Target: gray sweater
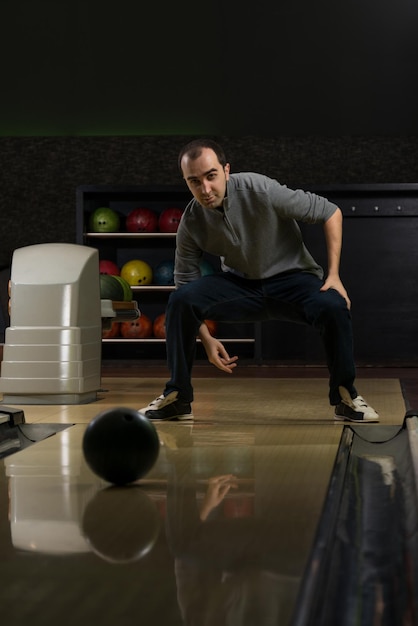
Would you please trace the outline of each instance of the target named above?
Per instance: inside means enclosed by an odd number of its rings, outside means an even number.
[[[267,278],[280,273],[292,271],[305,271],[323,277],[323,270],[315,261],[305,247],[297,221],[312,223],[323,223],[337,210],[337,206],[321,196],[300,190],[292,190],[270,178],[256,173],[232,173],[227,184],[227,195],[223,204],[223,211],[203,207],[193,198],[186,207],[177,232],[175,262],[175,282],[177,287],[200,277],[199,264],[204,252],[220,257],[223,269],[250,279]]]

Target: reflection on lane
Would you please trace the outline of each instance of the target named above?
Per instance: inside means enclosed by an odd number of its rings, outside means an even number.
[[[328,442],[323,444],[317,429],[304,426],[305,440],[279,427],[245,425],[157,424],[160,452],[155,464],[144,478],[126,487],[114,487],[92,473],[84,459],[81,446],[85,426],[77,425],[6,459],[4,463],[9,485],[11,542],[16,551],[34,555],[50,555],[61,560],[73,555],[97,558],[99,562],[127,567],[138,566],[138,581],[145,575],[141,563],[157,580],[163,590],[170,579],[175,586],[179,613],[184,624],[212,624],[216,620],[244,624],[280,623],[284,626],[289,622],[325,495],[338,441],[334,428]],[[95,573],[98,585],[104,572],[99,568]]]

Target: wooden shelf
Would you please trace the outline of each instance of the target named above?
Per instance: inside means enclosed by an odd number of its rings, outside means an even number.
[[[156,238],[175,238],[176,233],[164,233],[160,232],[144,233],[115,232],[107,233],[92,232],[88,232],[83,235],[87,238],[108,239],[133,239]]]
[[[115,338],[110,338],[101,340],[105,343],[155,343],[159,343],[164,344],[166,339],[150,338],[129,338],[117,337]],[[219,341],[227,343],[255,343],[255,338],[227,338],[219,337]],[[199,343],[202,341],[199,339],[195,340]]]

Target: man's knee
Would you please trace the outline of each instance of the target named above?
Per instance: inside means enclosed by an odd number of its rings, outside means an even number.
[[[320,318],[321,316],[324,321],[333,321],[338,324],[340,322],[344,324],[346,321],[351,320],[351,315],[346,302],[342,295],[335,290],[328,290],[327,292],[323,292],[324,296],[322,302]]]
[[[166,317],[168,317],[174,312],[184,311],[190,303],[190,299],[185,296],[185,294],[181,293],[182,289],[176,290],[171,293],[168,299],[166,310]]]
[[[332,310],[340,311],[344,311],[348,310],[347,303],[345,299],[339,292],[334,289],[329,289],[328,291],[322,292],[325,297],[325,301],[328,307]]]
[[[197,284],[198,281],[194,281],[182,286],[171,293],[168,299],[166,310],[166,316],[168,317],[174,314],[185,318],[191,315],[198,317],[203,305],[205,301]]]
[[[350,313],[345,299],[335,290],[328,290],[328,291],[317,294],[311,301],[305,310],[307,317],[315,327],[318,323],[321,327],[323,324],[345,322],[350,319]]]

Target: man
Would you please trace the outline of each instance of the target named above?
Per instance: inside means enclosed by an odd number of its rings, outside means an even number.
[[[214,141],[203,139],[190,142],[180,151],[178,163],[181,173],[193,196],[185,210],[178,229],[175,259],[175,281],[177,289],[170,296],[166,311],[166,337],[167,359],[171,377],[161,395],[140,411],[152,420],[178,420],[193,419],[192,409],[193,391],[191,376],[195,353],[196,334],[200,337],[210,362],[225,373],[232,373],[237,364],[237,356],[230,356],[221,342],[210,335],[204,320],[245,322],[272,319],[284,319],[309,324],[319,331],[323,340],[329,373],[329,401],[335,408],[335,419],[357,422],[377,422],[378,415],[357,392],[354,386],[355,368],[353,357],[350,301],[339,275],[342,240],[342,214],[339,208],[324,198],[301,190],[292,190],[270,178],[256,173],[231,173],[223,149]],[[328,260],[328,273],[324,280],[322,269],[305,248],[297,221],[323,224]],[[220,257],[223,271],[217,274],[201,277],[199,265],[204,252]]]

